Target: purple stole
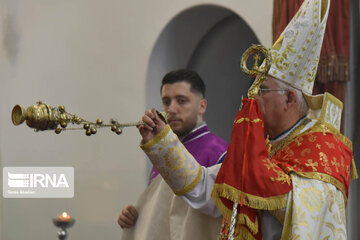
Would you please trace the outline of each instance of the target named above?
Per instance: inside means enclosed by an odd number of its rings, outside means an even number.
[[[210,132],[208,127],[206,123],[202,123],[188,134],[181,140],[187,150],[192,154],[199,164],[205,167],[209,167],[217,163],[222,160],[227,150],[228,144],[222,139],[216,135]],[[149,183],[160,173],[158,171],[154,166],[151,171]]]

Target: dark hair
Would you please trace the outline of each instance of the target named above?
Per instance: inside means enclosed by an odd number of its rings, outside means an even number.
[[[190,84],[191,86],[190,90],[194,93],[200,93],[204,98],[205,96],[205,85],[199,74],[194,71],[185,69],[178,69],[180,70],[175,70],[168,73],[163,77],[161,86],[160,91],[162,91],[163,85],[168,84],[172,84],[178,82],[186,82]]]

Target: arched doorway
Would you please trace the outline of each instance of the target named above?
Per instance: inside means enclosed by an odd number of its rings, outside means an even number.
[[[248,87],[250,86],[250,79],[241,72],[240,65],[240,59],[243,52],[253,43],[258,43],[257,38],[252,30],[245,21],[231,10],[221,7],[213,5],[201,5],[186,10],[180,13],[171,20],[163,30],[156,42],[150,57],[146,78],[146,107],[156,107],[161,110],[160,91],[161,78],[168,72],[175,69],[184,68],[188,68],[196,71],[201,75],[207,86],[207,90],[206,97],[208,101],[208,108],[205,116],[205,120],[212,131],[222,137],[228,142],[230,141],[231,131],[233,120],[239,108],[241,100],[241,96],[246,96]]]

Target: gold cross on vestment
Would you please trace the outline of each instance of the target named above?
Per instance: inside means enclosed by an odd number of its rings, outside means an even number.
[[[304,164],[308,167],[312,167],[313,172],[314,171],[316,171],[318,170],[314,167],[319,165],[317,164],[319,163],[315,162],[313,164],[312,159],[308,159],[308,163]]]
[[[335,158],[334,156],[333,161],[331,161],[331,163],[334,167],[335,165],[336,171],[336,172],[340,172],[338,171],[338,167],[340,167],[340,163],[338,162],[337,161],[336,156]]]

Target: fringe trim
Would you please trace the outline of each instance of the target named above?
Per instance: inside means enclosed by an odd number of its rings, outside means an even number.
[[[241,224],[245,225],[249,228],[252,233],[252,234],[256,235],[259,231],[259,226],[258,219],[256,216],[255,222],[252,222],[248,216],[244,214],[240,213],[237,218],[237,222]]]
[[[174,189],[174,193],[177,195],[184,195],[188,193],[194,189],[197,185],[201,179],[202,173],[202,167],[199,165],[198,164],[199,168],[197,175],[193,181],[188,185],[181,189],[176,191]]]
[[[239,226],[244,225],[246,225],[250,230],[253,234],[257,234],[259,230],[259,228],[258,219],[256,218],[255,222],[252,222],[248,216],[244,214],[241,213],[237,215],[236,224],[237,225],[235,231],[238,232],[239,230]],[[223,203],[220,198],[216,198],[215,200],[213,196],[213,200],[213,201],[220,211],[225,219],[229,222],[231,222],[231,219],[232,211],[226,207]]]
[[[351,172],[351,179],[354,180],[359,178],[356,166],[354,159],[353,157],[352,161]]]
[[[277,196],[267,197],[261,197],[257,196],[247,193],[241,191],[225,183],[221,184],[215,184],[213,188],[212,195],[214,202],[220,199],[221,204],[220,196],[232,201],[240,203],[240,198],[241,192],[243,195],[243,204],[250,208],[264,210],[274,210],[278,209],[285,208],[287,203],[287,194]]]
[[[349,56],[340,56],[333,54],[332,55],[320,58],[317,75],[317,79],[316,77],[317,82],[324,84],[331,82],[346,82],[350,80],[349,67]]]
[[[216,192],[215,194],[215,187],[214,185],[212,192],[212,199],[217,207],[219,209],[223,216],[225,218],[229,221],[231,221],[231,219],[232,211],[224,205],[220,198],[220,194],[219,196]]]

